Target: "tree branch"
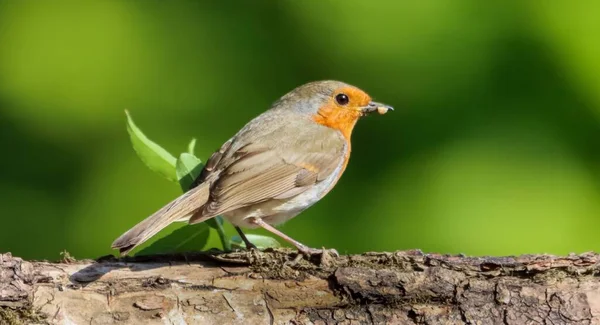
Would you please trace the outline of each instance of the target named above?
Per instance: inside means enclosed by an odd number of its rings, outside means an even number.
[[[76,261],[56,263],[24,261],[9,254],[0,254],[0,324],[39,323],[64,324],[339,324],[600,324],[600,304],[599,255],[591,253],[565,256],[533,255],[481,258],[427,254],[416,251],[388,253],[373,253],[336,257],[326,254],[308,259],[288,249],[264,252],[251,251],[222,254],[211,252],[182,255],[152,256],[119,259],[108,257],[93,261]]]

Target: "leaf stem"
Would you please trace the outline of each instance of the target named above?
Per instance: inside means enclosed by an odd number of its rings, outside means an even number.
[[[223,247],[224,251],[228,252],[231,251],[231,245],[225,233],[223,226],[221,222],[216,222],[217,226],[216,229]]]

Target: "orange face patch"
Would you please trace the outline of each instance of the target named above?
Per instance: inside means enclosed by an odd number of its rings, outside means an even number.
[[[345,94],[350,98],[348,105],[344,106],[347,107],[351,106],[354,108],[363,107],[369,104],[371,97],[363,91],[357,88],[353,87],[341,87],[335,91],[332,97],[334,98],[338,94]]]
[[[370,96],[358,88],[350,87],[341,87],[334,92],[326,103],[320,107],[317,114],[312,119],[317,123],[341,131],[345,138],[349,141],[354,126],[361,115],[361,108],[369,104],[371,100]],[[347,104],[343,105],[336,101],[336,96],[340,94],[345,94],[348,98]]]

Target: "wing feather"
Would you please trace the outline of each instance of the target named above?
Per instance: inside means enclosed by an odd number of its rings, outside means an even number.
[[[345,142],[335,133],[329,139],[325,137],[307,138],[293,146],[281,146],[269,147],[252,143],[240,146],[226,157],[220,158],[220,165],[215,166],[214,171],[220,170],[218,176],[213,179],[210,191],[210,199],[200,212],[190,219],[190,223],[200,222],[214,216],[274,199],[286,199],[300,194],[308,189],[313,185],[324,180],[329,176],[344,162],[346,151]],[[302,146],[302,150],[293,149],[298,147]]]

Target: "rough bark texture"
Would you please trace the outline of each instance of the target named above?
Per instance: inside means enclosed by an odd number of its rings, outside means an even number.
[[[208,253],[116,259],[109,257],[93,261],[74,261],[57,263],[24,261],[9,254],[0,255],[0,324],[38,323],[45,324],[197,324],[600,324],[600,282],[598,276],[600,256],[592,253],[566,256],[529,255],[517,257],[492,257],[478,258],[429,254],[413,251],[333,257],[327,254],[309,259],[287,250],[264,252]]]

